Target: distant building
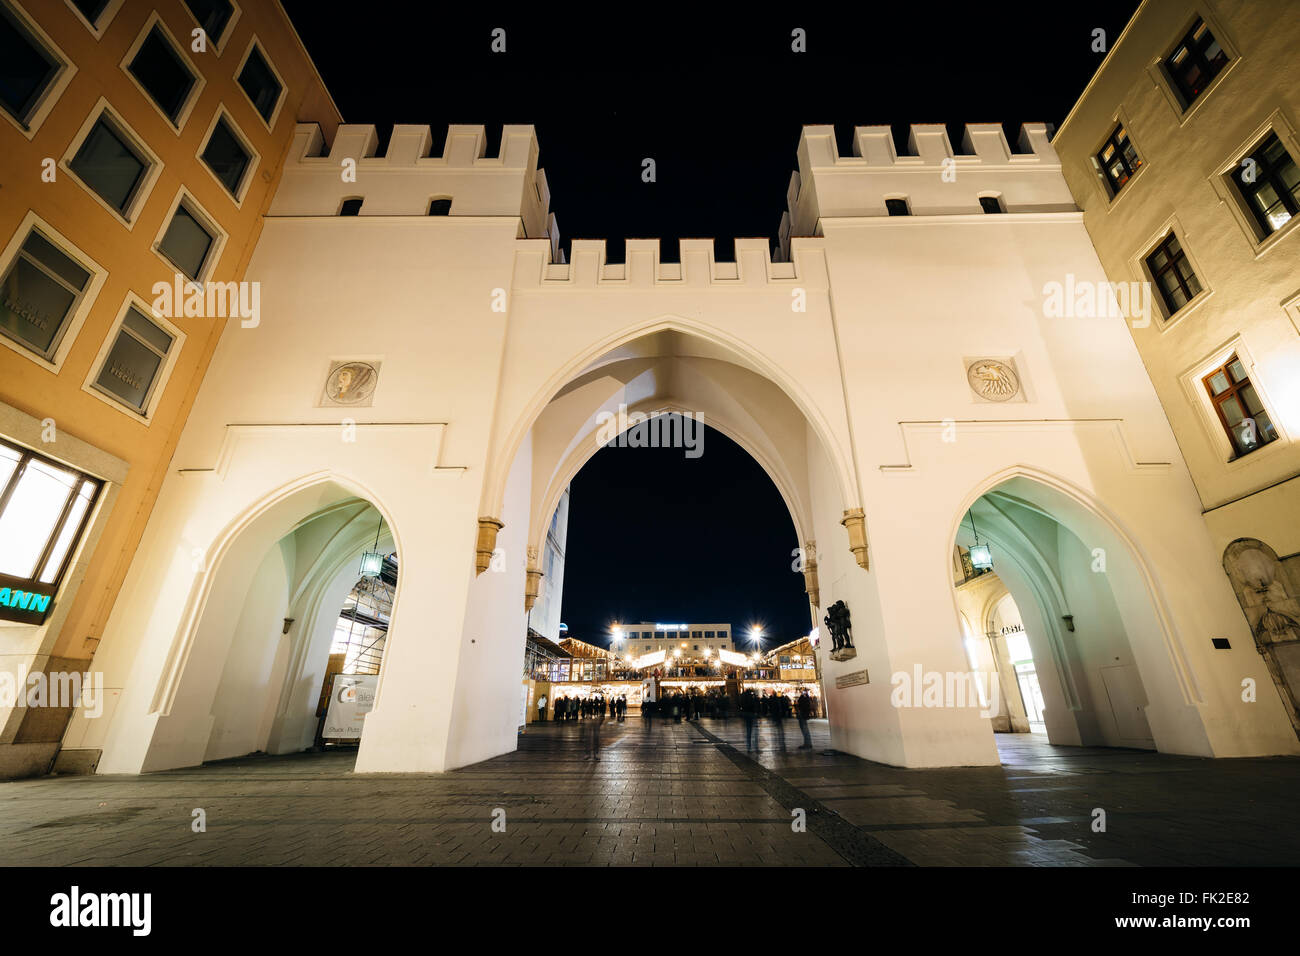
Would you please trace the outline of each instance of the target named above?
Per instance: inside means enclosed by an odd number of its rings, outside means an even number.
[[[734,651],[731,628],[729,623],[690,624],[682,623],[672,624],[645,622],[640,624],[618,625],[613,632],[614,651],[622,658],[634,660],[663,651],[668,658],[677,657],[692,660],[704,659],[716,655],[721,650]]]

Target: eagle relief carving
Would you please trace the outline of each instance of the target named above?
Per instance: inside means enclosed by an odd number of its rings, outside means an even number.
[[[973,391],[980,397],[992,402],[1003,402],[1014,398],[1020,391],[1019,377],[1009,363],[994,359],[981,359],[970,364],[967,370],[968,382]]]

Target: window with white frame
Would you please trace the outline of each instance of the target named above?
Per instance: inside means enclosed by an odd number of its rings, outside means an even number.
[[[109,25],[123,5],[125,0],[66,0],[67,4],[74,9],[90,30],[97,38],[101,38]]]
[[[13,590],[20,590],[38,595],[50,595],[57,589],[84,533],[102,486],[99,480],[19,446],[0,440],[0,584]],[[40,612],[49,609],[42,603]]]
[[[254,42],[236,80],[244,91],[263,120],[270,124],[283,91],[283,87],[258,44]]]
[[[68,0],[92,27],[99,27],[98,21],[110,4],[110,0]]]
[[[1246,208],[1253,218],[1263,239],[1281,228],[1300,212],[1300,169],[1275,132],[1271,130],[1238,164],[1229,178]]]
[[[1123,124],[1118,124],[1095,157],[1112,197],[1116,196],[1137,171],[1142,162]]]
[[[202,160],[237,202],[242,199],[243,189],[253,162],[253,154],[226,116],[219,114],[201,154]]]
[[[7,3],[0,2],[0,104],[25,130],[38,110],[43,99],[54,86],[65,65],[58,55],[37,36]]]
[[[1168,55],[1165,61],[1166,72],[1178,91],[1185,110],[1189,107],[1230,61],[1230,57],[1203,20],[1198,17],[1188,32]]]
[[[188,278],[194,281],[202,281],[217,243],[217,236],[208,223],[207,218],[194,207],[188,198],[183,197],[176,207],[169,224],[158,245],[158,251]]]
[[[159,23],[155,23],[129,63],[128,70],[172,123],[179,126],[182,113],[198,83],[198,78],[166,35]]]
[[[1202,287],[1177,236],[1171,230],[1144,259],[1151,277],[1159,293],[1169,316],[1173,316],[1202,291]]]
[[[175,344],[175,336],[147,316],[134,305],[130,305],[124,315],[112,345],[108,351],[93,382],[95,389],[140,415],[148,414],[150,403],[170,353]]]
[[[144,151],[106,110],[100,114],[68,164],[77,177],[106,203],[125,218],[129,218],[129,213],[154,164]]]
[[[209,39],[216,43],[220,43],[227,28],[233,19],[235,11],[233,4],[227,0],[184,0],[185,4]]]
[[[1225,363],[1202,377],[1202,381],[1221,425],[1231,442],[1236,458],[1248,454],[1275,440],[1278,436],[1270,417],[1249,377],[1246,367],[1237,354],[1232,354]]]
[[[0,332],[47,361],[53,361],[61,341],[88,290],[92,276],[92,271],[57,247],[34,227],[28,233],[0,281]]]

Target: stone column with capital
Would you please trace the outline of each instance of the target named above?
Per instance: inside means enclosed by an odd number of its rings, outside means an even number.
[[[498,533],[504,527],[504,523],[498,519],[490,517],[479,517],[478,522],[478,532],[476,548],[476,574],[481,574],[489,568],[495,550]]]
[[[849,540],[849,546],[859,566],[865,570],[869,570],[868,548],[865,529],[865,516],[862,508],[846,509],[841,524],[848,530]]]
[[[528,562],[526,572],[525,605],[525,611],[531,611],[540,592],[540,584],[543,573],[537,565],[539,556],[538,549],[530,546],[527,550]]]
[[[817,622],[817,612],[820,606],[820,601],[815,542],[807,541],[804,547],[803,573],[805,578],[805,589],[810,601],[810,610],[814,626]]]

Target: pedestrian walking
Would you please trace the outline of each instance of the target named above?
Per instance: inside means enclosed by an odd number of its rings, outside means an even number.
[[[796,703],[796,714],[800,730],[803,738],[803,742],[798,749],[812,749],[812,745],[808,723],[812,713],[812,699],[805,689],[800,695]]]

